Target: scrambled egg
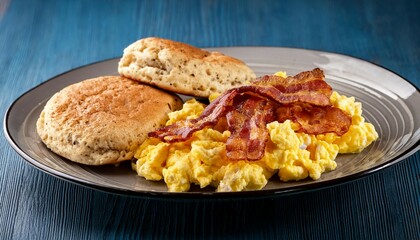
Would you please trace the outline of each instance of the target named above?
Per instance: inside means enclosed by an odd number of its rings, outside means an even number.
[[[266,125],[270,136],[267,144],[264,157],[257,161],[229,161],[226,157],[226,142],[230,135],[229,131],[220,132],[214,129],[208,128],[195,132],[191,138],[184,142],[166,143],[154,138],[150,138],[143,143],[136,152],[135,156],[137,160],[133,165],[133,169],[141,176],[148,180],[159,181],[164,179],[169,191],[176,192],[188,191],[192,183],[198,185],[202,188],[209,186],[215,187],[217,192],[255,190],[262,189],[273,175],[277,174],[281,181],[294,181],[309,178],[316,180],[326,171],[334,170],[337,166],[335,159],[338,153],[356,153],[361,151],[379,137],[372,124],[366,123],[362,115],[361,103],[355,101],[354,97],[347,97],[334,92],[331,97],[332,104],[346,112],[352,116],[352,124],[348,132],[339,137],[334,133],[311,135],[295,132],[297,125],[288,120],[282,123],[275,121]],[[167,125],[184,119],[197,118],[206,106],[196,100],[192,99],[184,103],[182,110],[170,113]],[[218,96],[212,95],[210,101]]]

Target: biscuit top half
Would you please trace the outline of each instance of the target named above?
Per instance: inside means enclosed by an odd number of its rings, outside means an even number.
[[[177,96],[144,84],[119,76],[104,76],[90,79],[68,86],[51,97],[44,108],[37,123],[37,131],[43,142],[54,152],[73,161],[90,165],[99,165],[115,163],[132,158],[135,150],[147,137],[147,133],[163,126],[168,118],[167,113],[182,108],[182,102]]]
[[[183,43],[161,38],[151,37],[136,41],[125,49],[122,57],[119,62],[118,70],[121,75],[135,80],[157,86],[157,87],[178,93],[200,97],[207,97],[213,93],[221,93],[233,87],[237,87],[255,79],[255,74],[245,63],[238,59],[223,54],[218,52],[211,52]]]

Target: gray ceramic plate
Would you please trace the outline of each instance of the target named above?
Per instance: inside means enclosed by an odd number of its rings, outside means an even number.
[[[375,126],[380,138],[360,154],[339,155],[336,160],[338,165],[335,171],[324,173],[320,179],[285,183],[272,179],[263,190],[237,193],[215,193],[213,188],[200,189],[194,185],[188,193],[168,193],[164,182],[148,182],[134,173],[126,163],[119,167],[109,166],[93,167],[80,165],[67,160],[49,151],[40,140],[36,132],[35,123],[44,105],[53,94],[68,85],[89,78],[104,75],[117,75],[117,67],[118,59],[107,60],[78,68],[62,74],[47,81],[25,93],[12,104],[5,115],[4,124],[5,134],[13,148],[28,162],[39,169],[60,178],[79,184],[97,189],[116,193],[143,196],[172,197],[236,197],[267,196],[318,189],[343,183],[383,169],[398,162],[419,150],[420,128],[420,94],[418,89],[398,75],[371,63],[347,56],[331,53],[298,49],[266,47],[233,47],[212,49],[242,59],[256,72],[257,76],[273,73],[282,70],[291,75],[318,67],[325,71],[326,79],[335,90],[344,95],[353,96],[363,104],[363,116]]]

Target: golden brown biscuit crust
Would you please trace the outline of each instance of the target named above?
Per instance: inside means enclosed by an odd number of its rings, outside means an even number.
[[[216,92],[221,93],[233,87],[237,87],[255,79],[255,74],[246,64],[239,60],[229,56],[224,55],[218,52],[211,52],[203,50],[187,44],[166,39],[150,37],[135,42],[126,48],[122,57],[119,62],[118,72],[123,76],[156,86],[163,89],[183,94],[201,97],[207,97],[212,93]]]
[[[123,77],[115,76],[105,76],[83,81],[69,86],[52,96],[44,108],[37,123],[37,131],[43,142],[54,152],[64,157],[76,162],[91,165],[99,165],[116,163],[133,158],[134,150],[147,138],[147,133],[163,125],[168,118],[166,113],[182,108],[182,102],[177,96]]]

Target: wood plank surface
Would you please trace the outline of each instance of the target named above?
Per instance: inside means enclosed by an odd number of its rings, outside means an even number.
[[[51,77],[79,66],[102,60],[120,56],[124,48],[137,39],[150,36],[157,36],[185,42],[201,47],[242,46],[272,46],[301,48],[335,52],[360,58],[383,66],[411,81],[416,87],[420,88],[420,1],[326,1],[270,1],[248,0],[220,1],[216,0],[194,1],[123,1],[103,0],[47,1],[0,0],[0,109],[3,114],[12,102],[23,93]],[[359,180],[335,187],[306,193],[261,199],[173,201],[115,195],[90,189],[56,178],[29,165],[11,148],[1,132],[0,145],[0,239],[136,239],[141,238],[164,239],[224,239],[228,238],[253,239],[420,239],[420,156],[419,152],[398,164]]]

